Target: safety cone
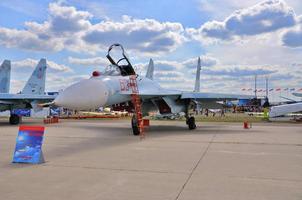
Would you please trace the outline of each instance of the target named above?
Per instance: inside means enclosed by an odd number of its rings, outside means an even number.
[[[248,121],[244,121],[243,126],[244,129],[249,129],[249,125]]]

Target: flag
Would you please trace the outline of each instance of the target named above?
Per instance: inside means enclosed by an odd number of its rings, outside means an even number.
[[[297,91],[302,91],[302,88],[301,88]]]
[[[289,88],[285,88],[284,91],[288,91]]]
[[[262,92],[262,89],[259,89],[258,92]]]
[[[290,91],[295,91],[295,88],[291,88]]]
[[[281,91],[281,88],[277,88],[276,91]]]
[[[243,87],[242,91],[246,91],[245,87],[244,89]]]
[[[248,91],[252,91],[252,88],[249,88]],[[302,88],[301,87],[301,89],[302,89]]]
[[[272,92],[270,91],[274,91],[274,89],[272,87],[269,91]]]

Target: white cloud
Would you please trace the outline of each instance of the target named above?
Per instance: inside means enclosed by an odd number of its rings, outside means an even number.
[[[170,52],[174,50],[179,46],[185,41],[185,37],[183,35],[184,31],[183,26],[179,23],[164,22],[162,23],[157,21],[153,19],[134,19],[128,16],[124,16],[122,21],[118,22],[107,20],[94,25],[91,28],[82,38],[91,45],[96,45],[100,48],[105,48],[114,43],[119,43],[124,44],[125,48],[139,52],[144,52],[149,54],[163,52]]]
[[[302,47],[302,15],[298,17],[299,24],[293,28],[285,31],[282,35],[282,41],[284,46],[296,48],[297,47]]]
[[[194,39],[198,40],[203,41],[207,38],[222,40],[230,40],[236,37],[250,36],[273,32],[281,29],[291,27],[295,25],[297,21],[297,18],[293,8],[289,7],[284,1],[280,0],[267,0],[265,1],[250,7],[233,12],[232,14],[223,21],[210,21],[201,26],[199,29],[187,29],[188,34]]]
[[[18,48],[23,50],[44,51],[58,51],[62,49],[63,48],[63,44],[61,43],[60,39],[54,38],[49,38],[46,40],[45,38],[41,37],[35,33],[25,30],[20,30],[4,28],[0,27],[0,45],[2,45],[8,48]]]
[[[205,13],[212,18],[216,20],[222,20],[224,19],[236,10],[242,9],[245,8],[250,7],[264,0],[248,0],[244,1],[232,0],[199,0],[199,8],[202,13]],[[301,14],[302,14],[301,0],[286,0],[286,3],[290,6],[294,8],[295,8],[296,13]]]
[[[160,53],[173,51],[185,42],[184,29],[181,23],[162,22],[152,19],[134,19],[128,16],[124,16],[119,22],[108,19],[92,24],[91,22],[92,14],[86,11],[79,11],[74,7],[65,5],[58,3],[50,3],[48,11],[49,15],[49,19],[41,23],[35,22],[25,22],[25,29],[22,30],[0,27],[0,45],[10,48],[18,48],[23,50],[46,51],[56,51],[67,50],[77,52],[85,52],[91,54],[106,50],[112,43],[121,43],[128,49],[135,52],[138,55],[146,54],[153,55]]]
[[[86,66],[102,66],[104,67],[108,65],[109,63],[109,62],[106,58],[100,57],[84,58],[78,58],[72,57],[68,57],[68,61],[70,64]]]
[[[206,55],[202,55],[201,57],[200,55],[201,66],[204,67],[210,67],[215,65],[218,64],[218,60],[216,58]],[[196,69],[197,65],[197,58],[193,58],[186,60],[181,63],[187,68],[192,68]]]
[[[83,30],[87,30],[91,25],[90,21],[87,20],[93,16],[88,12],[84,11],[78,11],[75,7],[67,6],[63,6],[59,4],[55,3],[50,3],[49,6],[49,11],[51,16],[50,21],[50,29],[55,33],[61,34],[64,33],[71,33],[78,32]]]
[[[53,74],[49,74],[46,79],[46,91],[58,91],[64,89],[69,86],[84,79],[90,78],[89,77],[89,75],[75,75],[67,76],[58,75],[60,76]],[[52,84],[49,84],[50,83]]]
[[[13,61],[12,63],[12,67],[13,69],[20,68],[32,68],[36,67],[39,61],[40,60],[30,59],[32,58],[28,58],[26,59],[17,61]],[[69,67],[65,65],[56,63],[56,62],[51,61],[47,60],[48,70],[49,68],[50,72],[72,72],[72,69]]]

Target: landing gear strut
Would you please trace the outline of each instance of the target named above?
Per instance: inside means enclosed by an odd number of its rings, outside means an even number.
[[[186,121],[186,125],[187,124],[189,129],[191,130],[196,129],[195,118],[193,117],[188,117]]]
[[[9,119],[9,123],[12,125],[16,125],[20,123],[21,119],[21,117],[15,114],[12,114]]]
[[[133,115],[131,122],[132,127],[133,135],[140,135],[140,129],[138,125],[138,121],[135,115]]]

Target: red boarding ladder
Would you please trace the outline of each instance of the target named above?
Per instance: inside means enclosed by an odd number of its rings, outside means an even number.
[[[136,75],[131,75],[130,78],[130,86],[132,90],[131,98],[133,103],[136,116],[139,130],[140,130],[140,137],[141,139],[145,138],[144,129],[143,119],[141,105],[141,101],[139,96],[139,92],[137,84]]]

